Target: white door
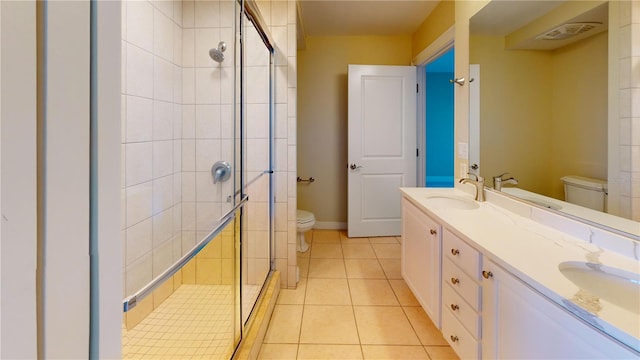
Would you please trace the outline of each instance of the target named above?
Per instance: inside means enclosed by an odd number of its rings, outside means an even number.
[[[416,183],[416,68],[409,66],[391,66],[349,65],[348,136],[348,237],[385,236],[396,236],[401,234],[401,198],[400,187],[413,187]]]

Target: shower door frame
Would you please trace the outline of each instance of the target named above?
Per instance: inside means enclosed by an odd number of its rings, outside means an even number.
[[[269,230],[269,271],[262,284],[260,294],[256,299],[245,322],[242,312],[243,305],[241,302],[241,329],[243,334],[253,318],[256,305],[260,303],[264,293],[264,288],[275,268],[275,188],[274,183],[275,145],[275,127],[274,123],[275,115],[275,80],[275,42],[254,0],[237,0],[241,8],[239,24],[240,36],[240,124],[242,144],[241,149],[241,177],[240,188],[242,197],[246,197],[245,190],[256,178],[245,181],[244,175],[245,171],[245,156],[244,151],[246,143],[245,93],[245,87],[246,79],[245,75],[246,67],[244,63],[245,59],[245,25],[244,21],[249,21],[254,27],[264,44],[269,56],[269,145],[268,168],[265,172],[269,180],[269,198],[268,202]],[[243,276],[242,272],[243,246],[239,246],[241,250],[240,277],[240,300],[244,300],[242,293],[242,282]],[[241,243],[247,238],[241,229]],[[247,208],[243,208],[241,216],[241,220]]]

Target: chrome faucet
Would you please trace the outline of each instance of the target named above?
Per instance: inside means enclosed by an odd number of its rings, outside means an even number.
[[[503,178],[504,176],[508,174],[509,173],[504,173],[496,177],[495,175],[493,178],[493,186],[495,190],[500,191],[501,191],[503,183],[504,184],[510,184],[517,185],[518,183],[517,179],[513,178],[514,177],[507,178]]]
[[[476,193],[475,200],[481,202],[485,201],[484,200],[484,178],[471,173],[468,173],[468,175],[472,175],[476,177],[476,179],[475,180],[470,178],[463,178],[459,180],[459,183],[463,184],[468,183],[475,185],[476,189]]]

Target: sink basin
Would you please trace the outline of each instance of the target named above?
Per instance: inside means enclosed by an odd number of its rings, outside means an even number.
[[[479,208],[479,204],[473,200],[466,198],[458,196],[450,195],[435,195],[431,196],[428,196],[425,201],[427,205],[443,209],[449,208],[463,210],[470,210]]]
[[[593,263],[583,262],[563,262],[558,266],[561,273],[576,285],[582,289],[599,298],[628,310],[636,314],[640,314],[640,274],[638,274],[615,268]]]

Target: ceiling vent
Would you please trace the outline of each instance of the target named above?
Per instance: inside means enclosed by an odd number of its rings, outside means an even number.
[[[551,30],[537,36],[536,39],[541,40],[561,40],[569,38],[583,33],[593,29],[603,24],[599,22],[577,22],[575,23],[567,23],[559,26]]]

